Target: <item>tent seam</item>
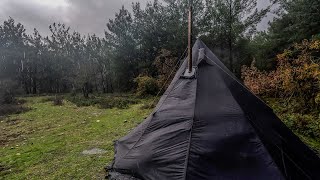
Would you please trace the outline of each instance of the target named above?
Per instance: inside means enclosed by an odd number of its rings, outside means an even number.
[[[191,147],[192,135],[194,124],[195,111],[195,107],[197,96],[197,89],[198,85],[197,87],[198,83],[196,78],[196,82],[195,95],[196,96],[194,102],[194,108],[192,120],[192,123],[190,131],[189,140],[187,151],[186,157],[185,160],[185,167],[184,167],[185,169],[184,170],[183,179],[186,180],[187,171],[189,160],[190,151]]]
[[[205,54],[205,58],[206,57],[210,60],[220,69],[227,75],[240,85],[245,89],[250,92],[252,92],[247,88],[249,87],[247,87],[237,79],[237,78],[230,74],[219,65],[213,60],[210,58]],[[271,107],[267,104],[259,97],[256,95],[252,93],[253,95],[254,96],[261,102],[271,110],[273,111]]]

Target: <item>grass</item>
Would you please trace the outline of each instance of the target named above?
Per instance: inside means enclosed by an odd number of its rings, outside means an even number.
[[[112,161],[114,153],[113,150],[113,142],[126,134],[133,128],[139,124],[151,111],[147,105],[151,103],[152,99],[138,99],[131,95],[115,95],[115,99],[110,99],[114,96],[104,95],[90,100],[82,100],[77,97],[64,97],[71,100],[64,100],[62,106],[55,106],[53,102],[54,98],[51,96],[35,97],[26,97],[21,99],[27,102],[23,105],[30,109],[29,111],[0,118],[0,179],[104,179],[105,174],[104,167]],[[266,100],[280,117],[285,117],[293,112],[288,112],[286,107],[274,99]],[[316,151],[320,152],[320,140],[315,138],[311,138],[297,131],[294,131],[300,138]],[[94,155],[83,155],[81,151],[93,149],[91,148],[98,148],[106,150],[106,154]],[[109,98],[103,103],[105,98]]]
[[[29,97],[25,99],[31,110],[22,114],[13,115],[1,119],[0,128],[0,177],[6,179],[38,179],[41,177],[48,179],[103,179],[105,175],[104,167],[113,160],[113,141],[118,139],[128,133],[131,129],[139,124],[149,113],[150,109],[141,108],[147,100],[142,100],[137,104],[131,105],[125,109],[114,108],[110,109],[102,109],[95,106],[79,107],[68,101],[64,101],[63,106],[54,106],[52,102],[43,100],[49,97]],[[80,152],[94,148],[100,148],[106,150],[107,154],[97,155],[84,155]]]

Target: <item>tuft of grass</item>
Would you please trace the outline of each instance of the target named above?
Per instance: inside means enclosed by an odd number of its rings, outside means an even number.
[[[29,97],[23,99],[27,101],[26,105],[31,107],[30,111],[23,113],[9,116],[0,122],[0,139],[5,141],[0,143],[0,176],[5,179],[90,179],[104,179],[105,174],[104,167],[112,161],[114,153],[113,142],[128,133],[131,129],[135,127],[150,113],[151,109],[141,109],[140,107],[149,100],[141,99],[138,103],[130,105],[125,109],[117,108],[102,109],[97,106],[78,106],[69,101],[65,101],[63,106],[55,106],[49,101],[42,100],[48,97]],[[105,150],[106,154],[90,155],[83,155],[82,151],[91,149],[98,148]],[[131,96],[127,98],[135,98]]]

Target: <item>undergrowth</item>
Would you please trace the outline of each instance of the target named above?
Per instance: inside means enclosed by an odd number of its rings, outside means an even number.
[[[66,98],[65,99],[73,103],[79,107],[84,106],[97,106],[98,108],[105,109],[114,108],[125,109],[129,108],[129,104],[130,105],[136,104],[140,102],[140,100],[133,96],[127,96],[123,95],[113,96],[109,95],[101,96],[92,96],[88,98],[83,98],[82,96],[76,95],[74,96],[68,95],[64,97]]]

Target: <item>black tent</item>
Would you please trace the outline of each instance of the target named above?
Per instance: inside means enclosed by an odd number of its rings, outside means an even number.
[[[295,179],[320,179],[320,162],[319,157],[285,126],[267,105],[247,89],[218,59],[201,41],[197,40],[193,48],[193,55],[192,59],[196,72],[194,77],[185,77],[184,72],[187,67],[187,59],[181,66],[170,85],[162,97],[151,115],[129,134],[116,142],[115,147],[115,159],[108,171],[113,179],[170,179],[177,180],[188,179],[192,180],[201,179],[242,179],[246,180]]]

